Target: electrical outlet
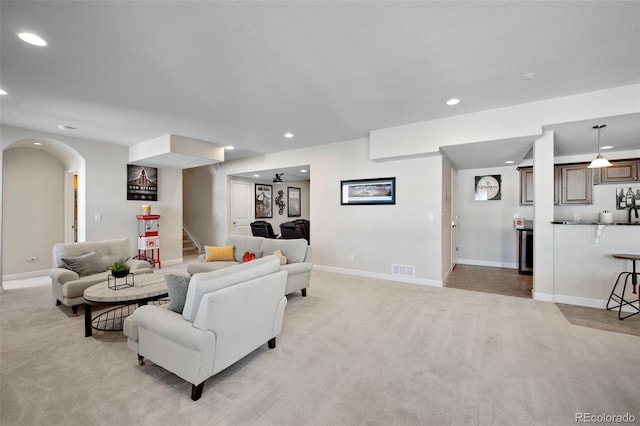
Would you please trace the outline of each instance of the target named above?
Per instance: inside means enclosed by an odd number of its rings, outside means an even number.
[[[26,262],[34,262],[38,261],[39,258],[36,256],[31,256],[33,257],[28,257],[26,258]]]
[[[350,253],[349,255],[349,259],[350,261],[354,261],[355,257],[353,253]]]

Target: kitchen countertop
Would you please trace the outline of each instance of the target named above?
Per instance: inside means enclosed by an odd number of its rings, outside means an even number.
[[[630,226],[640,226],[640,222],[610,222],[588,221],[584,221],[562,220],[555,220],[551,222],[552,224],[573,225],[597,225]]]

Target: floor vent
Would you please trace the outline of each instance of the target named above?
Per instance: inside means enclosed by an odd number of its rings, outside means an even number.
[[[415,277],[415,267],[410,265],[406,265],[392,264],[392,275],[399,275]]]

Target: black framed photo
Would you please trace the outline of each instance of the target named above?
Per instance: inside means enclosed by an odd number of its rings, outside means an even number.
[[[260,184],[255,184],[255,218],[272,218],[272,185]]]
[[[292,187],[287,187],[287,193],[288,217],[301,217],[301,192],[300,188]]]
[[[362,205],[385,204],[395,204],[396,200],[395,177],[389,177],[387,178],[361,179],[357,180],[345,180],[341,181],[341,205]]]
[[[150,167],[133,165],[127,165],[127,200],[158,201],[158,169],[154,167]]]

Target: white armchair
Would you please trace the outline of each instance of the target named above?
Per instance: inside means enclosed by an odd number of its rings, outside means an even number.
[[[182,313],[172,311],[163,306],[150,305],[139,307],[124,322],[124,333],[128,338],[128,347],[137,353],[140,365],[144,365],[144,357],[193,384],[191,398],[195,400],[200,398],[205,380],[239,360],[267,341],[270,348],[275,348],[275,337],[281,333],[284,312],[287,302],[285,291],[287,271],[280,271],[280,260],[273,255],[213,272],[195,274],[191,279]]]

